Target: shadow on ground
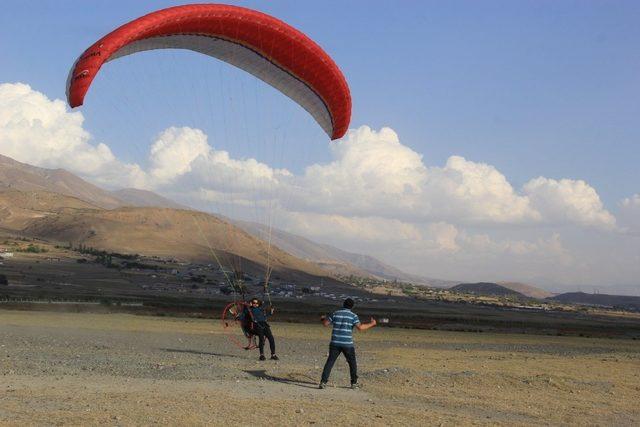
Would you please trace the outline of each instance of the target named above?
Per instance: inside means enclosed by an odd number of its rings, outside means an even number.
[[[241,356],[221,353],[207,352],[197,350],[185,349],[160,348],[160,350],[167,352],[181,353],[185,353],[199,355],[206,355],[222,357],[238,358]]]
[[[294,385],[299,387],[308,388],[317,388],[317,384],[316,382],[300,380],[295,380],[273,376],[266,373],[266,370],[245,370],[244,372],[256,378],[271,381]]]

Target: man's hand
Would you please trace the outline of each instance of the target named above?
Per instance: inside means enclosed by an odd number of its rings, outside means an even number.
[[[370,318],[370,322],[366,323],[360,323],[356,324],[356,328],[360,331],[364,331],[373,327],[377,325],[377,321],[372,317]]]
[[[324,326],[329,326],[331,323],[327,317],[326,315],[322,315],[320,318],[321,321]]]
[[[275,308],[274,307],[270,307],[269,310],[270,315],[273,315],[275,311]]]

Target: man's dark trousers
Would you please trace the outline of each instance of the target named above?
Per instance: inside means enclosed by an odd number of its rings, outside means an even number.
[[[259,348],[260,355],[264,354],[265,336],[269,342],[270,350],[272,355],[275,354],[275,341],[271,331],[270,326],[267,322],[262,321],[260,322],[254,322],[253,327],[253,333],[258,336]]]
[[[329,347],[329,354],[323,370],[321,381],[323,383],[327,383],[334,364],[340,354],[344,354],[350,369],[351,384],[356,384],[358,379],[357,372],[357,364],[356,360],[355,347],[351,346],[344,346],[331,344]]]

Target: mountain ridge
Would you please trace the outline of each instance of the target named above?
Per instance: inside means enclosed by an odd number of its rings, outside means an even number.
[[[275,245],[299,258],[310,260],[320,264],[326,269],[342,276],[357,275],[355,276],[371,277],[382,280],[411,282],[422,285],[445,287],[458,282],[428,278],[416,275],[411,275],[385,263],[372,256],[362,254],[352,253],[327,244],[317,243],[305,237],[299,236],[289,232],[275,228],[271,228],[255,222],[231,220],[253,236],[260,238],[268,237]]]
[[[55,193],[85,201],[96,207],[107,209],[115,209],[125,207],[153,207],[192,210],[190,208],[150,191],[132,188],[109,191],[92,184],[64,169],[50,169],[38,167],[17,161],[6,156],[0,155],[0,189],[30,192],[42,192]],[[446,286],[454,283],[405,273],[398,269],[388,265],[372,256],[348,252],[330,245],[317,243],[309,239],[282,230],[272,229],[272,235],[277,237],[274,244],[294,256],[314,262],[332,274],[338,276],[354,276],[370,277],[382,280],[397,280],[432,286]],[[233,221],[259,240],[265,233],[265,226],[244,221]],[[45,196],[54,204],[59,203],[50,196]],[[23,212],[25,219],[27,214]]]
[[[168,208],[146,207],[124,207],[112,209],[104,209],[75,198],[57,193],[43,192],[21,192],[17,190],[0,191],[0,229],[27,237],[33,237],[54,243],[91,247],[114,252],[171,258],[183,261],[213,264],[233,270],[250,273],[258,277],[270,270],[284,278],[317,282],[316,278],[324,278],[324,282],[335,282],[328,273],[315,264],[297,258],[248,234],[239,228],[213,215],[201,212]]]
[[[9,157],[0,154],[0,188],[24,191],[44,191],[61,194],[81,199],[103,208],[108,209],[122,206],[122,201],[118,199],[108,191],[88,182],[64,169],[51,169],[41,168],[17,161]]]
[[[507,287],[491,282],[478,282],[476,283],[462,283],[449,288],[453,291],[473,294],[477,295],[494,296],[511,296],[523,298],[527,296]]]
[[[176,209],[191,210],[191,208],[173,201],[152,191],[134,188],[125,188],[111,191],[113,195],[123,202],[125,206],[140,207],[167,207]]]
[[[22,204],[28,204],[25,198],[30,197],[45,205],[38,207],[31,205],[10,212],[4,207],[5,223],[13,227],[20,225],[25,226],[40,215],[45,215],[39,209],[59,211],[65,202],[71,207],[87,209],[96,208],[111,210],[129,207],[147,207],[168,208],[182,210],[194,210],[148,190],[129,188],[112,191],[105,190],[63,169],[46,169],[19,162],[6,156],[0,155],[0,189],[28,192],[30,196],[13,194],[12,196]],[[373,256],[349,252],[331,245],[315,242],[310,239],[277,229],[271,229],[269,239],[273,245],[294,257],[316,265],[332,276],[340,277],[355,276],[368,277],[380,280],[407,282],[428,286],[447,287],[460,282],[442,280],[406,273],[377,259]],[[267,227],[260,224],[226,218],[211,214],[216,217],[231,222],[259,240],[265,240],[267,233]],[[60,194],[68,198],[58,200],[51,194]],[[47,208],[46,203],[52,204]]]
[[[567,292],[548,298],[550,300],[566,303],[608,307],[629,309],[637,311],[640,311],[640,296],[617,295],[605,294],[590,294],[582,292]]]

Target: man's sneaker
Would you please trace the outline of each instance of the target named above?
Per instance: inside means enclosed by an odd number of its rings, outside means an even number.
[[[264,355],[260,355],[259,360],[262,361],[266,360],[266,357]]]
[[[360,384],[358,383],[352,383],[351,385],[351,389],[358,389],[360,388]]]
[[[272,355],[271,356],[271,360],[277,360],[275,361],[279,360],[278,356],[274,354]]]
[[[318,388],[321,389],[325,389],[327,386],[327,384],[323,382],[320,383]]]

